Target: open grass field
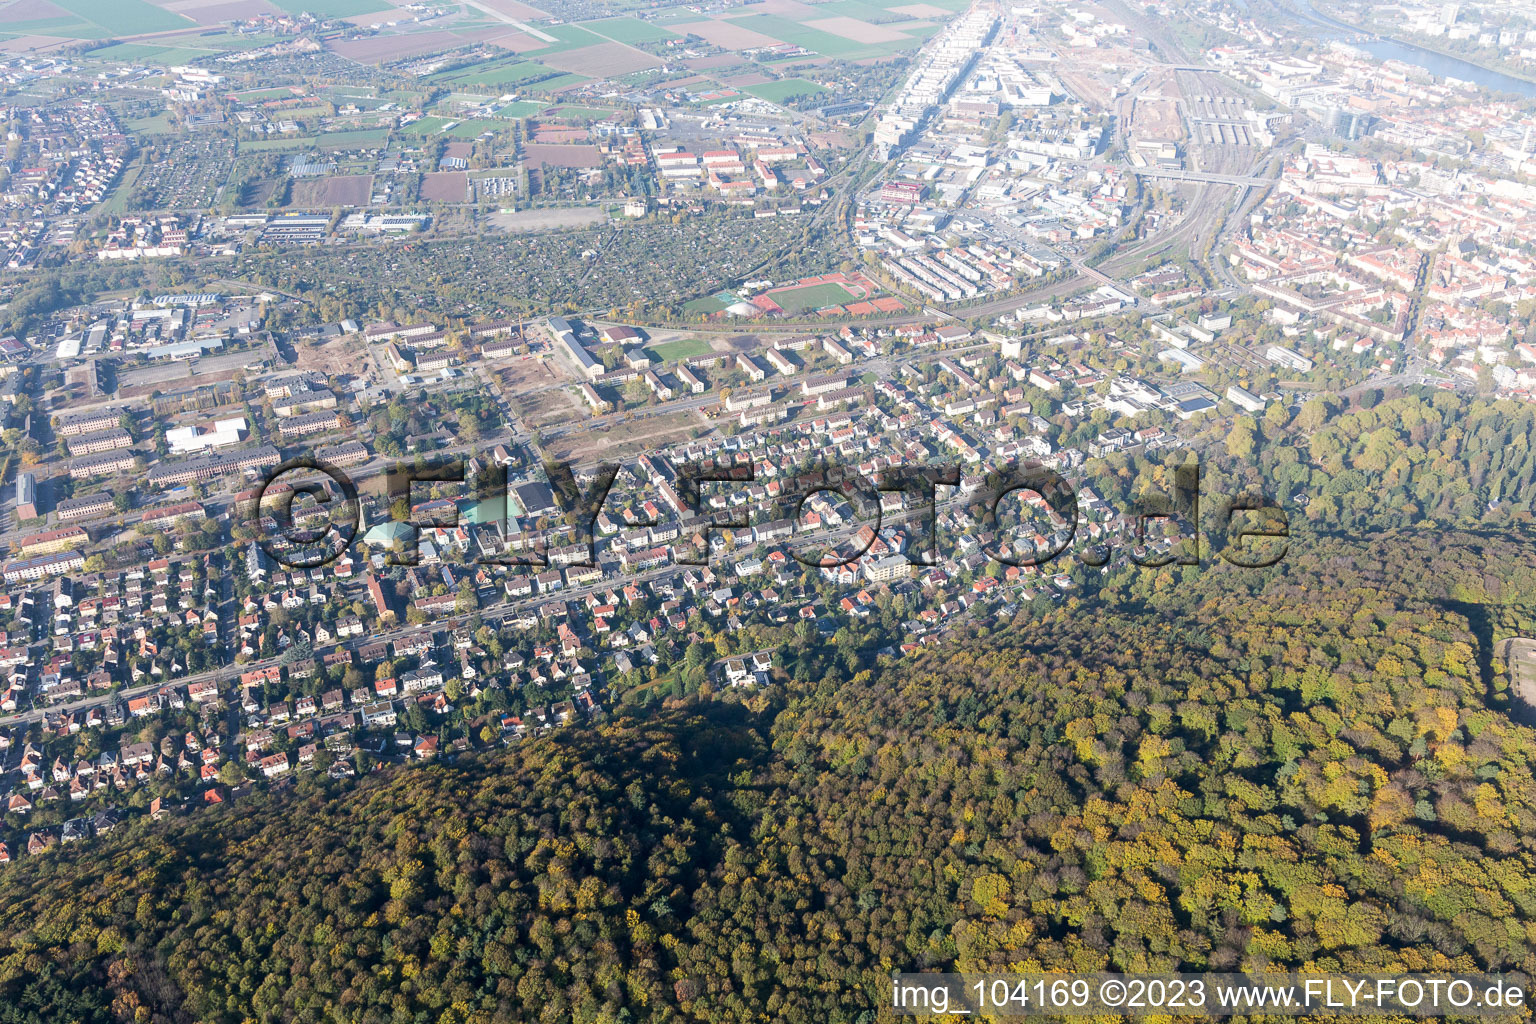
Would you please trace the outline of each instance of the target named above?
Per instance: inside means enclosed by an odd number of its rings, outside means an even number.
[[[667,362],[679,361],[712,352],[709,342],[699,338],[683,338],[646,347],[648,351],[654,359]]]
[[[128,133],[139,135],[149,135],[166,133],[172,130],[172,123],[169,113],[161,113],[149,117],[137,118],[125,122],[124,127]]]
[[[243,153],[250,152],[277,152],[301,149],[310,147],[314,140],[309,137],[283,137],[254,140],[241,140],[238,144],[239,151]]]
[[[382,148],[388,140],[390,132],[388,128],[373,128],[348,131],[330,132],[317,137],[314,141],[319,148],[327,150],[338,150],[358,148]]]
[[[628,422],[616,424],[609,421],[596,428],[572,431],[549,441],[544,450],[553,458],[581,462],[586,462],[597,457],[625,456],[685,439],[690,431],[700,425],[700,419],[693,413],[679,412],[654,414],[633,418]],[[584,419],[590,416],[585,405],[573,396],[569,396],[570,404],[580,412],[570,415],[569,420]]]
[[[295,91],[288,87],[269,88],[253,90],[234,94],[235,98],[240,102],[248,103],[291,98],[295,97]]]
[[[658,25],[632,18],[615,18],[581,23],[581,27],[613,41],[629,44],[660,42],[680,37],[678,33]]]
[[[784,310],[788,314],[793,315],[826,307],[842,305],[860,298],[843,286],[835,283],[822,283],[799,288],[773,292],[771,296]]]
[[[818,84],[802,78],[788,78],[744,87],[745,92],[771,102],[781,102],[790,97],[823,93],[828,90]]]
[[[95,208],[93,212],[113,216],[121,215],[127,212],[127,202],[132,192],[133,187],[142,169],[142,164],[137,162],[125,169],[118,181],[105,201]]]

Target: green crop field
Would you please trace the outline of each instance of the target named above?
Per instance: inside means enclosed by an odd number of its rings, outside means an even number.
[[[563,52],[569,50],[604,43],[605,39],[578,25],[566,24],[562,25],[540,25],[538,31],[556,38],[558,42],[536,50],[527,51],[523,56],[535,59],[544,56]]]
[[[590,81],[587,77],[575,74],[564,74],[556,77],[535,83],[526,87],[528,92],[537,93],[549,93],[569,86],[578,85]]]
[[[771,294],[772,299],[791,315],[856,301],[855,296],[842,286],[834,283],[823,283]]]
[[[646,349],[655,360],[669,362],[678,361],[709,353],[713,350],[706,340],[695,338],[685,338],[650,346]]]
[[[533,61],[512,60],[507,62],[488,65],[466,70],[462,69],[448,72],[441,76],[433,76],[433,80],[453,88],[477,87],[495,89],[508,89],[521,83],[556,73],[554,69]]]
[[[823,93],[827,91],[823,86],[802,78],[788,78],[782,80],[744,87],[745,92],[771,102],[781,102],[790,97]]]
[[[729,22],[827,56],[842,57],[872,49],[871,44],[855,41],[824,31],[807,27],[789,18],[766,14],[756,14],[748,17],[733,19]]]
[[[180,64],[216,52],[207,49],[160,46],[150,44],[128,43],[117,43],[93,50],[83,55],[86,59],[113,62]]]
[[[315,144],[322,149],[378,148],[383,146],[389,138],[390,129],[382,128],[360,129],[327,133],[315,139]]]
[[[353,17],[388,10],[395,6],[386,0],[272,0],[274,5],[289,13],[298,14],[306,11],[321,16],[335,18]]]
[[[677,33],[657,25],[631,18],[616,18],[583,23],[581,27],[615,41],[628,44],[660,42],[681,37]]]
[[[105,35],[135,35],[196,27],[195,22],[155,6],[143,0],[53,0],[55,5],[103,29]],[[91,38],[83,34],[80,38]]]
[[[874,0],[833,0],[817,5],[817,11],[819,16],[842,16],[851,17],[874,24],[890,24],[900,29],[899,22],[913,20],[910,15],[889,10],[890,7],[906,6],[911,0],[890,0],[886,5]]]

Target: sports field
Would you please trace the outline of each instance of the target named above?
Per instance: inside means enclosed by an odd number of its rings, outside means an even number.
[[[738,297],[733,293],[728,290],[692,300],[684,305],[684,311],[690,315],[710,314],[717,313],[738,301]]]
[[[682,360],[709,353],[713,350],[707,341],[697,338],[685,338],[650,346],[646,349],[656,360],[669,362]]]
[[[818,284],[772,292],[771,297],[787,314],[791,315],[832,306],[838,306],[862,298],[840,284],[830,283]]]
[[[802,78],[787,78],[744,87],[745,92],[770,102],[779,103],[790,97],[823,93],[827,91],[823,86]]]

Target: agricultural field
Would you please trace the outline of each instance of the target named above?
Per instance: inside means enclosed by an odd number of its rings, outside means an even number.
[[[421,199],[426,201],[465,202],[469,198],[468,175],[460,170],[448,172],[432,172],[423,174],[420,191]]]
[[[670,39],[680,38],[679,33],[651,23],[632,18],[615,18],[583,23],[581,27],[604,37],[620,43],[630,44],[664,42]]]
[[[615,42],[600,42],[596,45],[573,49],[544,58],[546,63],[563,71],[595,77],[607,77],[632,73],[657,66],[662,63],[660,59],[628,45]]]
[[[324,178],[302,179],[294,181],[291,191],[290,205],[302,208],[354,207],[367,205],[371,195],[372,175],[336,175]]]
[[[68,12],[101,31],[95,32],[79,32],[67,33],[54,28],[48,33],[78,38],[99,38],[105,36],[130,36],[195,27],[195,22],[142,0],[50,0],[51,4]]]
[[[576,74],[565,74],[556,77],[535,83],[527,88],[527,91],[535,93],[550,93],[586,83],[589,78]]]
[[[585,145],[564,145],[533,143],[525,147],[525,160],[531,166],[547,166],[585,168],[600,167],[603,163],[603,156],[595,146]]]
[[[463,45],[463,37],[445,30],[397,35],[386,35],[333,41],[327,45],[333,51],[348,59],[371,64],[381,64]]]
[[[454,89],[475,88],[499,90],[510,90],[524,83],[559,74],[557,69],[532,61],[517,59],[510,59],[505,61],[481,65],[468,69],[456,69],[431,76],[430,81]]]
[[[87,59],[113,63],[158,64],[170,66],[186,63],[212,54],[218,51],[201,48],[164,46],[142,43],[116,43],[91,51],[85,55]]]
[[[376,13],[391,9],[394,5],[384,0],[271,0],[273,5],[289,13],[298,14],[306,11],[319,16],[338,18],[347,18]]]
[[[595,45],[604,42],[603,38],[577,25],[563,24],[559,25],[541,26],[540,31],[557,39],[557,43],[544,45],[541,49],[529,51],[527,55],[535,59],[573,49]]]
[[[824,56],[854,59],[885,55],[916,48],[929,31],[902,32],[899,23],[892,25],[876,25],[847,17],[818,18],[803,22],[773,14],[753,14],[746,17],[731,19],[729,24],[740,29],[800,46]]]

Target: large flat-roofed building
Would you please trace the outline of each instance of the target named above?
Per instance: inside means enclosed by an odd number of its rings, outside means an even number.
[[[35,477],[31,474],[23,472],[18,474],[16,484],[16,519],[23,521],[38,518],[37,501],[37,491]]]
[[[580,370],[590,379],[595,379],[603,374],[604,368],[602,364],[593,359],[589,353],[576,338],[574,328],[566,318],[552,317],[547,322],[550,331],[560,349],[575,362]]]
[[[1269,345],[1264,354],[1266,359],[1271,362],[1302,373],[1309,372],[1314,368],[1314,361],[1292,350],[1279,345]]]

